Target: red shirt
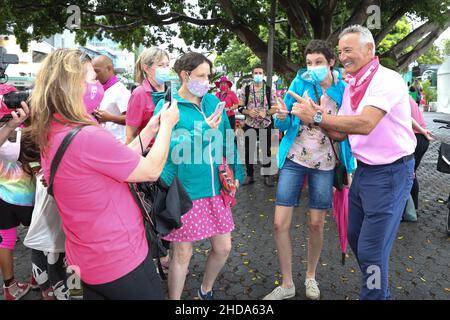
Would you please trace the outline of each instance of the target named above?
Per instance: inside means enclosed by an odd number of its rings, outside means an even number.
[[[235,114],[234,110],[229,110],[232,106],[238,104],[239,102],[239,100],[235,92],[229,90],[223,93],[221,92],[217,92],[216,95],[219,99],[221,101],[227,102],[226,103],[225,107],[227,110],[227,116],[229,117],[235,115]]]

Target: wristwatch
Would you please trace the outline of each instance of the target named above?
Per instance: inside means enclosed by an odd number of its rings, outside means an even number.
[[[322,113],[321,111],[317,111],[315,115],[313,117],[313,122],[314,120],[313,124],[316,126],[320,125],[320,124],[322,121]]]

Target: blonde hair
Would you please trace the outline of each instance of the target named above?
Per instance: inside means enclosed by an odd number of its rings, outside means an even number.
[[[84,63],[89,60],[84,53],[78,50],[70,49],[58,49],[47,56],[42,63],[40,69],[37,74],[34,88],[30,99],[31,111],[31,120],[34,138],[41,151],[45,154],[48,143],[48,135],[51,122],[55,119],[53,114],[58,114],[61,118],[62,122],[75,125],[77,124],[96,125],[96,123],[89,118],[86,112],[86,108],[83,101],[83,96],[85,88],[85,74]]]
[[[151,66],[152,64],[161,60],[165,57],[170,60],[168,53],[164,50],[156,47],[150,47],[152,48],[145,49],[139,56],[135,66],[135,77],[137,82],[141,84],[146,79],[146,75],[144,70],[144,66]]]

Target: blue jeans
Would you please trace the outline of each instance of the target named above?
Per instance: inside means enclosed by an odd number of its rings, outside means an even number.
[[[361,300],[387,300],[391,299],[388,280],[389,270],[389,258],[393,244],[412,185],[414,169],[414,157],[405,158],[398,163],[376,166],[358,165],[349,193],[348,241],[351,248],[355,254],[362,273],[362,286],[360,296]]]
[[[276,205],[290,207],[298,207],[301,194],[301,190],[306,176],[308,177],[309,193],[309,208],[316,209],[328,209],[332,207],[332,188],[333,184],[334,170],[320,170],[308,168],[294,162],[286,158],[286,162],[281,170],[280,169],[276,197]]]

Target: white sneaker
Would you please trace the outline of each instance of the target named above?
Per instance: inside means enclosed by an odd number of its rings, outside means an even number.
[[[319,300],[320,298],[320,291],[318,285],[318,284],[314,278],[309,278],[305,280],[306,293],[306,297],[309,299],[314,300]]]
[[[263,300],[281,300],[291,298],[295,296],[295,285],[293,284],[291,288],[284,288],[280,286],[276,287],[273,291],[264,297]]]

